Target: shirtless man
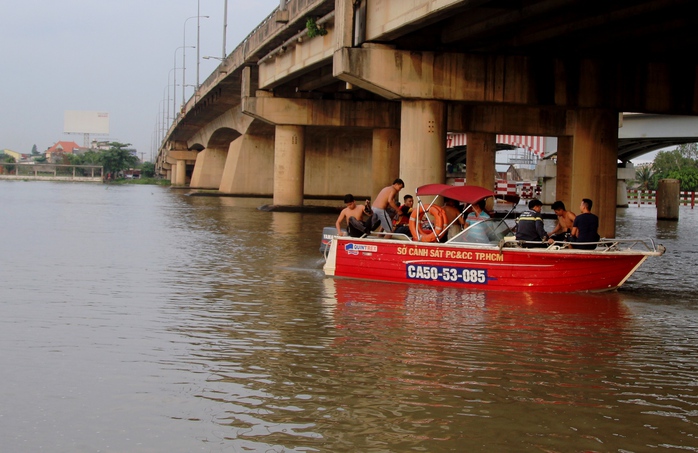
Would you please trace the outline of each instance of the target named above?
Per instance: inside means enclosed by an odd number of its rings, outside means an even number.
[[[572,212],[566,210],[563,201],[555,201],[551,206],[555,213],[558,219],[557,224],[550,234],[548,242],[552,243],[555,241],[563,241],[566,239],[566,235],[571,232],[576,215]]]
[[[398,178],[393,183],[393,184],[382,189],[376,197],[373,204],[373,211],[380,221],[384,231],[388,232],[392,232],[392,215],[388,211],[389,206],[396,214],[399,208],[395,200],[396,200],[401,189],[404,188],[404,182]]]
[[[360,237],[371,232],[374,224],[377,226],[378,220],[372,212],[368,200],[366,205],[357,205],[352,194],[347,194],[344,198],[344,202],[346,206],[341,212],[336,222],[337,235],[343,236],[341,228],[341,222],[346,219],[347,227],[347,234],[352,237]],[[363,220],[365,215],[368,220]]]

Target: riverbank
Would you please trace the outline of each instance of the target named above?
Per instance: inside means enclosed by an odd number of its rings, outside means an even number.
[[[125,179],[110,180],[104,183],[115,185],[147,185],[170,186],[171,184],[170,180],[159,178],[151,178]]]

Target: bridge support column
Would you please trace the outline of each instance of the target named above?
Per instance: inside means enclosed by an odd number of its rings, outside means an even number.
[[[176,162],[172,164],[171,163],[171,168],[168,172],[168,178],[170,181],[171,186],[176,186],[177,166]]]
[[[198,153],[192,176],[190,183],[190,188],[213,189],[219,189],[227,156],[227,152],[219,149],[205,149]]]
[[[599,218],[599,234],[603,237],[615,237],[616,215],[618,141],[618,113],[609,110],[583,109],[577,112],[574,134],[571,140],[558,140],[558,172],[557,185],[558,199],[562,200],[572,210],[578,213],[578,207],[584,197],[593,200],[593,211]]]
[[[400,166],[400,129],[374,129],[372,135],[372,188],[371,195],[377,195],[381,189],[389,185],[399,176]]]
[[[430,183],[444,183],[446,171],[446,106],[444,102],[431,100],[417,100],[413,101],[402,101],[401,106],[400,163],[400,177],[405,183],[406,193],[414,194],[414,189],[419,186]]]
[[[628,162],[621,165],[617,170],[617,207],[628,207],[629,205],[627,194],[627,180],[635,180],[635,169],[633,163]]]
[[[176,167],[174,173],[174,180],[172,181],[172,185],[182,186],[186,184],[186,160],[176,160]]]
[[[491,133],[469,132],[466,135],[467,144],[466,155],[466,184],[480,186],[490,190],[494,190],[495,178],[496,171],[495,164],[496,142],[496,134]]]
[[[275,128],[273,205],[286,205],[303,206],[304,184],[305,150],[304,146],[305,136],[304,126],[278,125]]]

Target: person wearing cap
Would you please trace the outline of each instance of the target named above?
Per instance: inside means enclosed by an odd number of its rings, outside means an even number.
[[[547,247],[547,243],[543,243],[548,240],[548,236],[544,229],[543,219],[541,215],[542,203],[539,199],[532,199],[528,204],[528,210],[524,211],[517,219],[516,239],[520,241],[528,241],[523,244],[524,247]],[[541,244],[535,244],[536,241]]]
[[[366,204],[357,205],[355,200],[352,194],[346,194],[344,198],[344,202],[346,206],[341,212],[336,222],[337,234],[341,236],[343,233],[341,227],[342,220],[346,220],[347,226],[347,234],[352,237],[361,237],[366,234],[370,234],[371,231],[379,226],[380,222],[372,211],[369,200],[366,200]],[[363,217],[367,217],[366,221]]]

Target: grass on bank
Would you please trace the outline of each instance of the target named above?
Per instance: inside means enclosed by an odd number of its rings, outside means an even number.
[[[128,179],[122,178],[114,180],[107,181],[104,183],[110,184],[121,185],[128,184],[147,185],[151,185],[170,186],[171,182],[166,179],[153,177],[149,178],[142,177],[137,179]]]

